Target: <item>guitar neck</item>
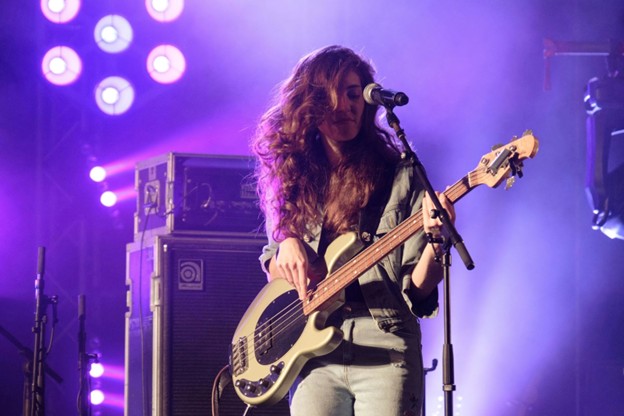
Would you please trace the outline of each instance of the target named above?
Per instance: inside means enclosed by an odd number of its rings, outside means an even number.
[[[365,249],[337,270],[329,275],[322,281],[304,304],[304,314],[311,314],[327,301],[336,295],[399,246],[423,227],[422,208],[390,231],[376,242]],[[448,188],[444,193],[451,203],[455,203],[469,192],[476,187],[471,184],[480,182],[472,180],[472,175],[479,175],[477,171],[473,171]]]

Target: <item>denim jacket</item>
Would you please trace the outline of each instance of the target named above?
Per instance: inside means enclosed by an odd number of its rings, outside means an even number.
[[[386,332],[393,332],[401,328],[406,321],[418,317],[427,317],[436,316],[438,305],[438,294],[437,289],[424,301],[418,302],[413,299],[410,293],[411,281],[411,272],[418,261],[427,243],[426,238],[422,229],[403,244],[391,252],[378,263],[359,277],[360,286],[367,306],[380,329]],[[409,163],[402,161],[396,167],[394,179],[388,201],[383,210],[377,229],[373,238],[373,243],[400,223],[420,209],[424,192],[419,183],[415,182],[413,167]],[[268,232],[269,242],[263,249],[260,259],[262,268],[266,273],[268,262],[276,253],[279,245]],[[315,255],[318,250],[320,238],[321,226],[316,226],[304,240]],[[272,228],[267,223],[267,229]]]

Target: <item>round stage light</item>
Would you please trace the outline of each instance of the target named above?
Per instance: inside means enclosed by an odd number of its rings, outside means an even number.
[[[43,74],[48,81],[56,85],[68,85],[76,81],[80,75],[82,70],[82,63],[77,53],[71,48],[64,46],[56,46],[49,50],[44,56],[42,60],[42,70]]]
[[[48,65],[51,72],[56,75],[60,75],[66,72],[67,70],[67,63],[63,58],[56,56],[50,60],[49,65]]]
[[[150,52],[147,59],[147,70],[152,79],[160,83],[167,84],[175,82],[181,78],[186,69],[186,62],[184,56],[181,51],[174,46],[170,45],[159,45]]]
[[[101,363],[93,362],[95,363],[91,363],[89,374],[92,378],[101,378],[104,373],[104,368],[102,364]]]
[[[105,179],[107,175],[106,171],[103,167],[99,166],[94,166],[90,171],[89,175],[91,179],[95,182],[101,182]]]
[[[133,31],[131,25],[124,17],[117,15],[108,15],[99,20],[94,29],[94,38],[99,47],[106,52],[113,53],[118,53],[128,48],[133,39]]]
[[[111,207],[115,205],[117,201],[117,197],[115,193],[111,191],[106,191],[102,193],[100,197],[100,201],[103,205],[107,207]]]
[[[178,18],[184,9],[184,0],[145,0],[146,8],[151,17],[160,22],[169,22]]]
[[[131,84],[124,78],[112,76],[102,80],[97,86],[95,92],[95,97],[97,105],[104,113],[112,115],[119,115],[124,113],[130,108],[134,101],[134,90]]]
[[[99,405],[103,403],[105,399],[105,397],[104,393],[100,390],[92,390],[90,394],[90,400],[91,404],[95,405]]]
[[[81,3],[80,0],[41,0],[40,4],[41,10],[45,17],[50,21],[54,23],[66,23],[75,18],[79,11]]]

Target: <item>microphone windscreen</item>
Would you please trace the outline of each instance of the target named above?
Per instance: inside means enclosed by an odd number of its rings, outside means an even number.
[[[375,83],[370,83],[364,88],[363,93],[364,100],[370,105],[374,105],[378,104],[373,97],[372,94],[375,89],[378,89],[382,87],[379,84]]]

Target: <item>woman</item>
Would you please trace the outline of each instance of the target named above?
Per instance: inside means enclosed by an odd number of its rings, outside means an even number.
[[[266,218],[269,242],[259,259],[269,279],[284,278],[295,287],[301,300],[306,299],[310,289],[325,277],[324,261],[319,261],[334,238],[350,231],[372,235],[373,242],[419,209],[429,213],[432,205],[415,178],[412,166],[401,160],[399,146],[391,136],[376,124],[377,107],[366,104],[362,95],[364,86],[374,82],[372,66],[349,48],[329,46],[309,54],[297,64],[291,76],[283,83],[275,104],[263,117],[252,145],[259,162],[256,171],[261,206]],[[328,323],[341,328],[345,339],[332,353],[309,360],[290,392],[291,412],[293,416],[358,415],[420,415],[423,371],[418,317],[432,315],[437,309],[437,285],[442,277],[442,267],[436,262],[438,246],[428,243],[425,233],[439,234],[440,220],[424,215],[424,231],[410,238],[347,288],[345,304],[330,316]],[[451,220],[455,217],[452,204],[440,193],[441,202]]]

